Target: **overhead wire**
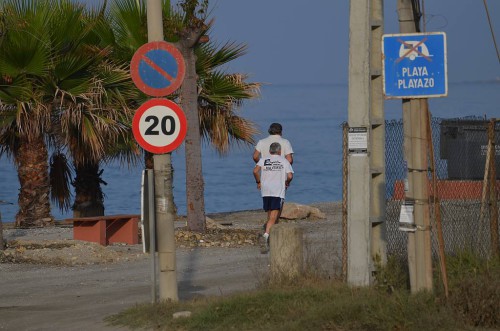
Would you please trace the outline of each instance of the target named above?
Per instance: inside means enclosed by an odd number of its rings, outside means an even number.
[[[497,57],[500,64],[500,53],[497,45],[496,40],[494,33],[494,31],[491,20],[487,4],[486,0],[483,0],[484,6],[486,11],[487,17],[489,24],[490,29],[492,36],[493,41],[495,49],[496,49]]]
[[[421,0],[422,2],[422,16],[423,30],[424,34],[426,31],[426,18],[425,14],[426,16],[425,9],[425,0]]]
[[[417,32],[421,32],[420,25],[420,19],[422,15],[420,8],[420,0],[411,0],[411,3],[413,11],[415,27],[415,31]]]

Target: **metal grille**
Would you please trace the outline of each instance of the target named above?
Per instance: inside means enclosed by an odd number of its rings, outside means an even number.
[[[435,169],[437,181],[433,184],[431,168],[428,173],[429,183],[429,197],[434,197],[439,210],[435,210],[434,203],[430,201],[430,208],[432,231],[433,256],[437,258],[438,244],[436,226],[436,217],[441,220],[445,253],[451,254],[464,250],[471,250],[482,256],[488,256],[494,248],[498,253],[498,238],[499,226],[498,213],[500,186],[500,122],[494,123],[493,137],[495,152],[490,154],[493,158],[487,168],[488,141],[488,126],[490,121],[483,118],[469,117],[458,119],[431,118],[432,141],[434,148]],[[399,217],[401,206],[405,199],[404,184],[407,170],[404,161],[403,134],[403,120],[393,120],[385,122],[386,132],[386,226],[388,255],[407,257],[407,234],[399,229]],[[344,183],[347,179],[347,165],[344,161]],[[493,171],[495,178],[485,175],[488,168],[488,174]],[[347,149],[344,135],[343,149]],[[343,128],[347,129],[347,124],[343,123]],[[496,203],[497,212],[493,209]],[[492,241],[497,243],[493,248]],[[343,241],[343,247],[347,244]]]
[[[488,199],[489,195],[485,189],[485,173],[488,139],[488,120],[469,117],[461,119],[448,119],[432,118],[431,123],[437,181],[435,191],[439,204],[443,233],[445,252],[451,254],[463,250],[471,250],[482,256],[488,255],[491,251],[491,204]],[[398,229],[399,214],[404,198],[404,181],[406,174],[403,147],[403,121],[386,121],[386,187],[387,209],[386,217],[388,254],[406,256],[407,252],[407,235]],[[500,176],[500,122],[495,124],[495,136],[496,150],[494,163],[496,172],[496,200],[499,200]],[[431,219],[434,257],[437,253],[436,212],[431,202]],[[434,196],[431,170],[429,172],[429,196]]]

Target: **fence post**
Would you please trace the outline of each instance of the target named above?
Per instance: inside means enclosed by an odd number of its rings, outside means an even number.
[[[494,117],[490,122],[488,133],[490,150],[490,168],[489,166],[490,184],[489,186],[490,190],[490,226],[491,246],[491,250],[492,256],[498,256],[500,253],[499,239],[498,220],[498,207],[497,203],[496,182],[496,158],[495,135],[495,128],[496,120]]]
[[[448,298],[449,293],[448,286],[448,281],[446,264],[445,247],[442,226],[440,197],[439,196],[437,181],[435,156],[433,136],[431,120],[431,115],[429,111],[427,111],[427,129],[429,153],[432,175],[432,195],[431,199],[433,206],[438,242],[439,248],[440,268],[442,275],[443,284],[446,298]],[[426,99],[424,107],[428,107],[427,101]]]
[[[270,255],[271,281],[275,283],[292,280],[297,278],[303,274],[303,231],[298,225],[292,224],[277,224],[272,227],[270,234]]]
[[[346,122],[343,126],[343,173],[342,210],[342,277],[344,281],[347,281],[347,273],[348,253],[347,249],[348,245],[347,238],[348,203],[348,148],[347,144],[348,138],[348,125]]]

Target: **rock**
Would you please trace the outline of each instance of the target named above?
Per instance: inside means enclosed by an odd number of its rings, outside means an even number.
[[[177,312],[173,313],[172,317],[175,319],[180,318],[184,318],[191,317],[191,314],[193,314],[189,311],[179,311],[181,312]]]
[[[288,219],[304,219],[308,218],[317,219],[325,219],[326,215],[317,208],[305,205],[294,203],[285,203],[281,214],[279,218]]]
[[[222,229],[226,227],[222,226],[219,224],[214,220],[208,217],[206,217],[206,227],[209,229]]]

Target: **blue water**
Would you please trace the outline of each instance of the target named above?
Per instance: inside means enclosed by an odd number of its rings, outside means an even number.
[[[267,136],[267,128],[271,122],[280,122],[285,130],[283,136],[291,141],[295,153],[293,166],[295,173],[294,181],[287,193],[287,200],[306,204],[315,202],[336,201],[341,200],[342,188],[341,174],[342,160],[342,148],[341,123],[347,120],[347,109],[348,91],[347,86],[337,85],[276,85],[263,87],[261,97],[245,104],[240,111],[241,115],[254,121],[261,130],[260,138]],[[205,204],[207,213],[240,210],[257,209],[261,208],[261,199],[253,178],[252,171],[254,164],[252,159],[253,147],[236,147],[226,156],[220,156],[208,147],[204,145],[203,154],[203,169],[205,181]],[[468,83],[450,84],[448,97],[429,100],[432,116],[448,118],[473,116],[500,117],[500,83]],[[140,213],[140,187],[142,166],[134,167],[130,169],[121,167],[116,162],[104,167],[103,179],[109,184],[103,187],[106,196],[105,207],[105,214],[130,213]],[[17,212],[17,198],[19,186],[16,172],[10,161],[3,157],[0,161],[0,200],[11,202],[14,205],[0,205],[3,222],[12,222]],[[179,214],[186,214],[185,191],[185,170],[184,147],[182,146],[171,155],[174,168],[174,198]],[[396,100],[386,101],[386,119],[401,119],[401,102]],[[71,213],[63,213],[53,208],[53,215],[58,219],[71,217]]]

